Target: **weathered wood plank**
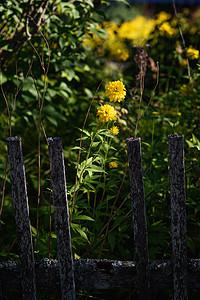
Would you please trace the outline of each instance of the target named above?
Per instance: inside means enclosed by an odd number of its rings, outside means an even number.
[[[20,265],[22,284],[23,298],[27,300],[32,300],[37,299],[36,292],[36,284],[35,269],[33,249],[32,239],[29,216],[29,210],[27,193],[26,186],[26,182],[24,165],[23,160],[22,147],[21,138],[15,137],[6,138],[8,150],[8,158],[10,170],[10,176],[12,188],[13,199],[13,203],[15,214],[16,227],[18,243],[19,251]]]
[[[55,217],[57,238],[58,250],[58,254],[60,274],[61,290],[63,300],[73,300],[76,298],[75,289],[74,270],[72,252],[71,241],[68,206],[66,185],[65,170],[63,154],[62,145],[62,140],[59,138],[48,138],[50,160],[53,195],[54,213]]]
[[[147,228],[146,222],[145,207],[144,187],[143,182],[142,164],[141,151],[141,142],[140,138],[136,139],[130,138],[126,140],[127,142],[127,152],[129,164],[130,181],[133,212],[134,241],[135,247],[135,251],[137,274],[137,282],[138,292],[141,299],[149,299],[149,292],[150,288],[149,279],[148,253]]]
[[[169,147],[169,162],[170,186],[171,208],[172,239],[174,267],[174,300],[183,299],[188,299],[187,292],[187,284],[188,280],[187,271],[187,259],[186,236],[186,213],[185,204],[186,200],[185,191],[185,180],[184,157],[184,141],[182,135],[168,135]]]
[[[84,260],[78,260],[74,261],[74,266],[76,290],[83,289],[128,289],[137,288],[136,277],[136,262],[132,261],[118,261],[88,259]],[[40,262],[36,262],[36,267],[37,289],[40,290],[51,290],[60,289],[60,283],[59,264],[57,260],[50,260],[47,258],[43,258]],[[151,289],[168,288],[173,288],[173,261],[167,260],[160,261],[149,261],[150,279]],[[0,279],[2,286],[2,291],[11,290],[21,290],[20,275],[20,265],[19,261],[11,261],[7,262],[0,262]],[[188,285],[189,289],[200,289],[200,259],[190,259],[187,264],[188,270]]]

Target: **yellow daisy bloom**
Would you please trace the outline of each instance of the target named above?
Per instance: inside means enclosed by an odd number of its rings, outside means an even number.
[[[117,168],[118,167],[118,163],[114,162],[110,162],[109,164],[109,168]]]
[[[191,60],[198,59],[199,55],[199,50],[197,50],[193,48],[192,47],[191,45],[186,51],[186,56]]]
[[[169,22],[164,22],[159,28],[159,30],[161,34],[161,35],[165,35],[165,34],[171,37],[172,36],[175,34],[176,30],[170,26],[172,25],[169,24]]]
[[[98,110],[97,113],[98,118],[99,116],[99,121],[103,123],[110,121],[116,120],[116,115],[117,113],[113,106],[106,104],[96,109]]]
[[[108,132],[113,135],[117,135],[119,132],[119,128],[117,126],[113,126],[110,130],[108,128]]]
[[[116,102],[120,102],[125,98],[126,94],[126,89],[124,85],[121,81],[118,80],[118,81],[109,82],[109,84],[105,86],[106,93],[106,97],[107,95],[112,103],[112,101]]]
[[[171,14],[168,13],[164,11],[161,11],[160,13],[156,15],[156,21],[155,19],[156,24],[162,24],[163,22],[168,20],[172,17]]]

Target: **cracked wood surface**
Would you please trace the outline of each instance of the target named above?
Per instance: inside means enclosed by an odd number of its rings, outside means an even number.
[[[83,289],[128,289],[137,288],[136,275],[136,261],[123,261],[100,259],[102,260],[94,259],[81,259],[74,261],[74,272],[75,276],[76,290]],[[60,283],[59,264],[57,260],[44,258],[39,262],[35,262],[37,289],[40,290],[54,290],[60,288]],[[150,284],[152,289],[169,288],[173,288],[173,260],[161,260],[159,261],[149,261]],[[20,265],[19,261],[8,261],[6,262],[0,262],[0,280],[2,287],[2,292],[9,290],[21,290]],[[200,259],[190,259],[186,266],[188,269],[188,289],[200,289]]]
[[[76,296],[75,291],[74,270],[72,252],[69,219],[66,184],[65,171],[64,160],[62,146],[62,140],[59,138],[48,138],[49,152],[51,168],[51,173],[53,196],[54,212],[55,218],[57,238],[58,251],[58,255],[60,274],[61,290],[62,296],[62,300],[75,300]]]
[[[130,138],[126,140],[127,144],[127,152],[129,164],[131,194],[133,213],[133,221],[134,239],[135,251],[137,274],[137,279],[138,293],[141,299],[149,299],[149,291],[150,287],[149,282],[148,254],[147,228],[146,222],[145,205],[144,189],[143,180],[142,165],[141,150],[141,138],[136,139]]]
[[[171,215],[172,237],[173,258],[174,282],[174,300],[179,299],[184,300],[188,299],[187,292],[187,284],[188,280],[187,271],[187,259],[186,236],[186,213],[185,204],[186,200],[185,189],[185,180],[184,157],[184,141],[182,135],[168,135],[169,147],[169,164],[170,186],[171,208]]]
[[[36,283],[35,270],[33,248],[32,239],[29,216],[29,210],[27,193],[26,184],[25,172],[23,159],[21,138],[15,137],[6,138],[8,150],[8,158],[10,170],[10,175],[12,190],[14,211],[15,213],[15,218],[17,235],[19,252],[20,263],[21,283],[22,281],[23,298],[27,300],[36,300]]]

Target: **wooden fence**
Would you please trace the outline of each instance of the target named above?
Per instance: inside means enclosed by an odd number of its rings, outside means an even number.
[[[184,155],[183,139],[182,135],[170,135],[168,139],[169,143],[169,165],[171,204],[171,219],[173,254],[173,260],[149,261],[147,231],[145,211],[145,200],[142,171],[141,148],[140,138],[136,139],[131,138],[127,139],[127,147],[130,175],[131,196],[133,209],[133,224],[136,261],[121,261],[101,259],[80,259],[73,262],[69,222],[69,218],[66,188],[65,170],[62,147],[62,142],[60,138],[48,138],[51,169],[52,185],[58,248],[58,261],[45,258],[35,263],[30,225],[25,173],[23,159],[21,139],[16,137],[7,138],[8,155],[17,233],[19,248],[19,261],[8,261],[0,262],[0,299],[3,299],[3,291],[8,290],[22,290],[24,300],[37,300],[37,290],[60,289],[63,300],[76,299],[76,290],[81,289],[130,289],[137,288],[139,299],[150,299],[150,288],[174,288],[174,300],[188,299],[188,289],[200,289],[200,259],[187,259],[186,246],[186,231]]]

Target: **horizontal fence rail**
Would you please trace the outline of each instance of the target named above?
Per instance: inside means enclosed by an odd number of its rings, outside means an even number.
[[[76,295],[75,291],[79,289],[138,289],[138,299],[149,299],[151,289],[168,288],[174,288],[174,300],[188,299],[188,290],[193,289],[200,289],[200,259],[187,259],[186,242],[185,178],[183,137],[179,135],[170,135],[168,139],[169,143],[169,172],[170,184],[172,243],[173,255],[172,260],[149,261],[148,254],[148,242],[145,207],[145,199],[142,170],[141,139],[127,139],[127,150],[129,165],[131,196],[133,212],[133,224],[135,251],[135,261],[129,261],[86,259],[73,260],[70,231],[64,161],[63,157],[62,142],[60,138],[48,138],[49,154],[51,171],[52,189],[55,212],[58,252],[58,261],[44,258],[39,262],[34,262],[32,240],[30,226],[28,202],[26,187],[25,171],[23,161],[21,138],[7,138],[11,182],[12,186],[16,225],[19,248],[19,261],[0,262],[0,298],[3,298],[3,292],[7,290],[23,290],[23,299],[37,299],[36,290],[59,289],[63,299],[76,300]]]
[[[125,261],[89,259],[82,259],[74,261],[74,271],[76,290],[81,289],[128,289],[137,288],[137,280],[136,261]],[[59,261],[45,258],[38,262],[35,263],[36,271],[36,276],[37,290],[60,289],[60,284]],[[158,261],[149,261],[149,268],[150,284],[152,289],[167,288],[173,288],[173,260],[162,260]],[[18,261],[16,262],[0,262],[0,279],[2,286],[2,290],[21,290],[20,266]],[[200,259],[192,259],[187,262],[188,274],[188,289],[200,289]]]

